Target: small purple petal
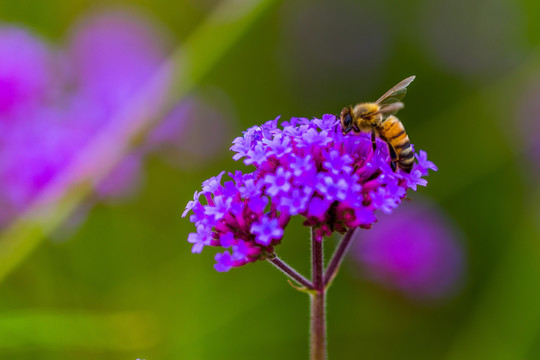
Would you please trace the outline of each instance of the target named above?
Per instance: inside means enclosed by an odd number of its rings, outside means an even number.
[[[226,233],[221,235],[219,240],[222,247],[227,248],[233,245],[235,239],[234,238],[234,234],[230,232]]]
[[[214,193],[218,190],[221,185],[221,180],[222,176],[226,173],[223,170],[221,173],[216,176],[209,179],[203,182],[202,186],[203,192],[210,193]]]
[[[267,193],[271,196],[275,196],[281,192],[286,193],[291,189],[291,185],[289,180],[292,176],[292,172],[286,171],[283,167],[279,167],[276,172],[274,176],[270,174],[266,176],[264,180],[268,184]]]
[[[247,261],[250,254],[251,254],[251,250],[247,242],[240,240],[237,244],[232,246],[233,253],[232,255],[232,259],[236,261]]]
[[[335,175],[340,175],[338,174],[344,173],[349,174],[352,170],[352,166],[349,165],[353,162],[351,157],[346,154],[342,154],[337,150],[333,149],[327,156],[327,160],[323,163],[325,168],[329,171]]]
[[[185,217],[188,213],[190,211],[198,204],[199,204],[199,200],[200,194],[198,191],[195,191],[193,198],[193,200],[189,201],[187,205],[186,206],[185,210],[182,215],[182,217]]]
[[[295,189],[286,197],[282,197],[280,200],[280,210],[285,212],[291,215],[296,215],[306,210],[307,204],[311,195],[311,192],[303,191],[299,189]]]
[[[215,257],[216,264],[214,266],[215,270],[219,272],[225,272],[229,271],[232,267],[233,265],[233,261],[229,252],[225,250],[225,252],[216,254]]]
[[[250,210],[254,212],[255,214],[262,215],[269,202],[268,198],[266,197],[254,197],[250,199],[249,198],[248,205],[250,209]]]
[[[328,209],[330,205],[331,204],[327,201],[323,199],[317,197],[313,197],[310,202],[308,209],[308,216],[314,217],[323,220],[325,216],[325,214]]]
[[[192,253],[201,253],[204,247],[205,246],[210,245],[211,238],[212,234],[210,229],[204,226],[198,226],[197,233],[192,233],[188,235],[188,242],[193,244]]]
[[[290,162],[290,167],[293,171],[293,176],[298,177],[307,172],[309,173],[314,167],[314,164],[312,160],[312,155],[308,155],[304,157],[295,157],[293,162],[291,164]]]
[[[256,236],[255,242],[261,245],[266,246],[270,245],[273,239],[280,239],[283,235],[283,230],[279,226],[278,219],[273,219],[266,217],[261,218],[259,222],[253,224],[251,228],[251,232]]]

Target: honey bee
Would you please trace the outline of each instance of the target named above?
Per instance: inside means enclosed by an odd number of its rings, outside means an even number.
[[[415,79],[415,76],[410,76],[391,88],[374,103],[361,103],[354,106],[349,106],[342,109],[340,116],[343,134],[348,134],[351,130],[355,133],[366,132],[370,132],[374,151],[376,146],[376,136],[378,136],[387,143],[392,161],[391,165],[394,172],[398,167],[410,174],[415,159],[408,135],[406,133],[403,125],[399,119],[393,115],[404,106],[401,101],[406,94],[408,85]]]

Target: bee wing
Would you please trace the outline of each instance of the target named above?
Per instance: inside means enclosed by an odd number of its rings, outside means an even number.
[[[404,104],[401,102],[395,102],[388,105],[382,106],[378,112],[379,113],[387,115],[392,115],[404,107]]]
[[[382,105],[388,105],[399,102],[403,99],[407,92],[407,87],[415,78],[415,76],[410,76],[399,83],[393,87],[377,100],[376,103]]]

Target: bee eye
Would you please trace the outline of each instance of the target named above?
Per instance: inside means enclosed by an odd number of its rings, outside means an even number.
[[[346,114],[344,118],[344,125],[346,126],[350,126],[352,122],[352,118],[350,114]]]

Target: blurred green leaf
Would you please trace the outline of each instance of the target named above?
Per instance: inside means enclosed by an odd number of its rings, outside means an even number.
[[[456,342],[447,359],[452,360],[486,359],[499,360],[525,359],[533,346],[540,328],[540,270],[540,244],[537,240],[539,235],[530,216],[522,214],[523,221],[518,222],[516,227],[515,236],[509,239],[506,247],[505,256],[492,276],[484,293],[477,303],[473,305],[476,310],[469,322],[457,338]]]
[[[127,351],[144,349],[155,345],[159,339],[155,320],[148,314],[133,312],[127,312],[107,314],[91,313],[87,311],[51,310],[36,309],[31,310],[4,312],[0,314],[0,351],[24,350],[29,347],[38,347],[42,349],[67,351],[72,350],[111,351]]]

